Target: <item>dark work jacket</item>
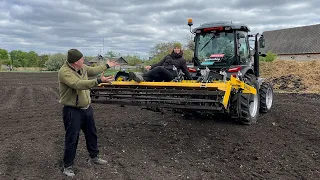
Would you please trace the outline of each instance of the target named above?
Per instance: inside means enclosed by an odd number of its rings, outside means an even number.
[[[163,67],[171,72],[173,72],[173,64],[177,69],[179,73],[179,69],[180,70],[185,74],[185,78],[190,80],[192,79],[187,67],[186,62],[186,60],[182,57],[183,53],[181,49],[181,52],[178,54],[177,54],[173,52],[169,55],[168,55],[162,59],[159,63],[155,64],[152,65],[151,68],[152,69],[159,66],[163,66]]]

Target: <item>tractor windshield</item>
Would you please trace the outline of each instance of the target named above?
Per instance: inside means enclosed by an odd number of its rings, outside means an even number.
[[[208,63],[212,65],[219,63],[222,63],[230,65],[234,60],[235,59],[234,34],[233,32],[209,32],[207,33],[197,34],[196,38],[196,55],[201,64]]]

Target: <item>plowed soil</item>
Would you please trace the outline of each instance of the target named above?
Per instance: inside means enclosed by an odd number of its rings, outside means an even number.
[[[274,105],[271,113],[262,116],[256,125],[246,126],[237,124],[230,120],[217,118],[193,117],[187,117],[170,111],[154,112],[138,107],[111,105],[93,104],[98,134],[98,140],[101,157],[108,160],[109,164],[105,166],[91,165],[87,162],[88,155],[86,148],[83,134],[81,134],[74,167],[77,179],[164,179],[168,180],[175,179],[284,179],[292,180],[297,179],[315,180],[320,178],[320,95],[310,94],[282,94],[275,94]],[[0,73],[0,179],[68,179],[61,172],[62,164],[64,137],[64,131],[62,117],[62,106],[58,102],[58,90],[57,73],[7,73]]]

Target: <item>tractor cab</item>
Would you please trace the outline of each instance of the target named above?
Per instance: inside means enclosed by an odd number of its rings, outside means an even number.
[[[242,69],[246,69],[251,68],[253,74],[255,70],[258,71],[258,67],[254,67],[255,61],[255,57],[257,62],[259,57],[254,54],[250,51],[249,37],[257,37],[257,35],[249,35],[250,30],[247,25],[243,24],[237,24],[230,22],[216,22],[206,23],[196,28],[191,31],[192,19],[188,19],[188,24],[190,27],[190,31],[194,36],[194,45],[195,45],[193,61],[195,67],[199,69],[207,68],[211,70],[224,70],[239,71]],[[264,40],[262,35],[259,40],[260,47],[264,47]],[[254,53],[258,50],[258,47],[255,47]]]
[[[244,25],[235,25],[228,23],[208,23],[192,30],[195,34],[195,54],[194,52],[195,63],[199,66],[228,67],[232,65],[249,65],[250,63],[249,45],[248,38],[248,27]]]

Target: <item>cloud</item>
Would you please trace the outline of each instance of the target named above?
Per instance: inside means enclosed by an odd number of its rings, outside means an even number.
[[[225,20],[244,23],[248,25],[253,33],[285,28],[315,24],[320,22],[320,12],[319,8],[320,2],[315,0],[303,1],[271,0],[267,1],[259,0],[235,0],[214,2],[209,0],[197,0],[193,1],[181,0],[164,0],[155,2],[147,0],[125,0],[121,1],[101,0],[57,0],[53,1],[33,0],[5,0],[0,2],[0,47],[9,51],[14,50],[35,51],[39,53],[53,53],[60,52],[64,53],[71,48],[78,48],[87,55],[95,55],[101,52],[113,51],[123,54],[137,54],[144,57],[148,57],[150,48],[159,42],[178,41],[186,44],[186,37],[191,36],[187,22],[187,18],[193,18],[195,26],[208,22]]]

